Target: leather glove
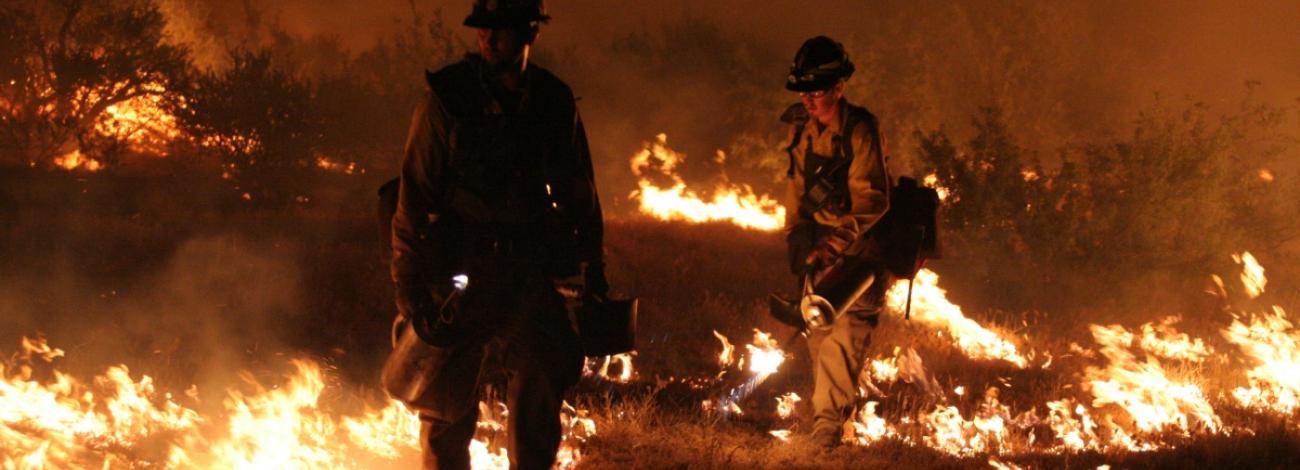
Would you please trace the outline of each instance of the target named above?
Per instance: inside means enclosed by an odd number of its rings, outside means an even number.
[[[584,273],[584,281],[585,295],[604,299],[603,298],[607,297],[610,287],[605,275],[604,264],[603,260],[596,260],[587,263]]]
[[[416,289],[406,292],[399,286],[398,303],[400,313],[411,326],[419,338],[429,344],[442,347],[450,345],[456,338],[461,337],[459,330],[465,325],[457,318],[460,314],[459,298],[462,293],[454,288],[451,282],[447,281],[429,289]]]
[[[832,265],[857,237],[857,233],[852,227],[846,226],[841,226],[835,230],[817,247],[810,252],[804,261],[806,265],[811,266],[824,267]]]

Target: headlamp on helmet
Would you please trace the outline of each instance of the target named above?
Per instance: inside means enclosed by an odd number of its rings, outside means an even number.
[[[825,36],[817,36],[804,42],[796,54],[786,81],[786,88],[791,91],[808,92],[828,89],[852,75],[855,69],[842,44]]]

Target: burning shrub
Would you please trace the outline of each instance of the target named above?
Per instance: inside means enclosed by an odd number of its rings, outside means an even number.
[[[186,50],[164,42],[165,20],[154,3],[146,1],[85,2],[44,0],[33,2],[6,2],[0,10],[0,99],[0,158],[15,163],[53,163],[53,159],[93,149],[100,159],[130,150],[123,142],[139,137],[147,125],[124,122],[115,127],[103,123],[105,115],[173,99],[166,91],[173,88],[189,66]]]

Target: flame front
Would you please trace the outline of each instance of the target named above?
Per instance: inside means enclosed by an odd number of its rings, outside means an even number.
[[[638,180],[638,189],[631,194],[631,198],[639,201],[639,210],[643,213],[662,220],[678,220],[696,223],[721,221],[735,224],[742,227],[766,231],[774,231],[783,228],[787,210],[771,197],[755,195],[750,187],[718,183],[707,201],[691,190],[677,173],[677,167],[685,160],[685,156],[667,147],[667,135],[660,133],[653,143],[649,143],[631,158],[631,167]],[[665,183],[655,183],[652,173],[656,173]]]
[[[1274,306],[1271,312],[1236,317],[1230,326],[1222,331],[1223,336],[1230,342],[1238,346],[1254,365],[1246,374],[1250,385],[1233,389],[1232,396],[1244,407],[1271,410],[1285,414],[1294,414],[1300,406],[1300,333],[1289,320],[1285,311],[1280,307]]]
[[[244,373],[248,391],[230,390],[222,405],[223,412],[207,416],[174,400],[170,394],[157,392],[150,376],[133,379],[126,366],[113,366],[88,385],[52,368],[49,380],[35,380],[39,370],[64,353],[41,340],[24,339],[22,351],[0,368],[0,469],[86,468],[108,469],[149,467],[170,468],[388,468],[403,457],[410,459],[419,448],[419,419],[402,404],[390,400],[384,408],[355,417],[337,415],[321,407],[321,396],[327,387],[324,373],[316,363],[304,360],[291,361],[294,371],[282,385],[268,389]],[[557,468],[572,468],[582,459],[578,446],[597,431],[585,412],[565,403],[560,417],[565,438],[557,455]],[[493,449],[488,438],[478,437],[470,445],[474,468],[509,468],[505,449]],[[504,405],[496,412],[483,414],[479,427],[503,436]]]
[[[1172,429],[1187,435],[1196,425],[1213,432],[1223,427],[1219,418],[1207,400],[1203,391],[1195,384],[1171,378],[1158,360],[1150,356],[1144,361],[1139,361],[1133,351],[1135,336],[1120,325],[1102,326],[1093,324],[1090,329],[1095,340],[1101,347],[1100,352],[1109,361],[1105,368],[1089,368],[1085,371],[1086,387],[1093,393],[1093,407],[1112,405],[1119,406],[1139,431],[1153,433]]]
[[[95,136],[108,139],[125,144],[125,149],[135,154],[162,157],[169,155],[172,143],[182,136],[176,117],[164,108],[164,98],[169,92],[162,84],[150,83],[142,86],[140,94],[105,107],[89,131]],[[91,151],[86,148],[73,148],[55,157],[52,162],[57,169],[97,172],[104,168],[104,162],[86,154]],[[103,100],[97,93],[84,88],[76,93],[78,103],[93,103]]]
[[[911,288],[913,318],[921,322],[947,331],[961,351],[972,359],[990,359],[1006,361],[1023,368],[1029,363],[1013,343],[965,316],[960,307],[949,301],[944,290],[938,286],[938,275],[927,269],[921,269],[916,275]],[[909,287],[906,282],[897,282],[887,294],[889,304],[896,310],[902,311],[908,303]]]

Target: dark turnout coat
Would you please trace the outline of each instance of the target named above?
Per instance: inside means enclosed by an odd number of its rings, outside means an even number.
[[[487,264],[509,265],[512,270],[539,277],[558,278],[578,274],[579,262],[600,261],[603,227],[586,135],[571,89],[551,72],[532,64],[525,71],[522,93],[511,95],[492,91],[486,79],[486,65],[480,56],[471,54],[462,61],[427,75],[430,91],[415,111],[401,172],[398,204],[392,223],[393,257],[391,271],[398,288],[398,306],[404,315],[423,307],[457,274],[494,276]]]

